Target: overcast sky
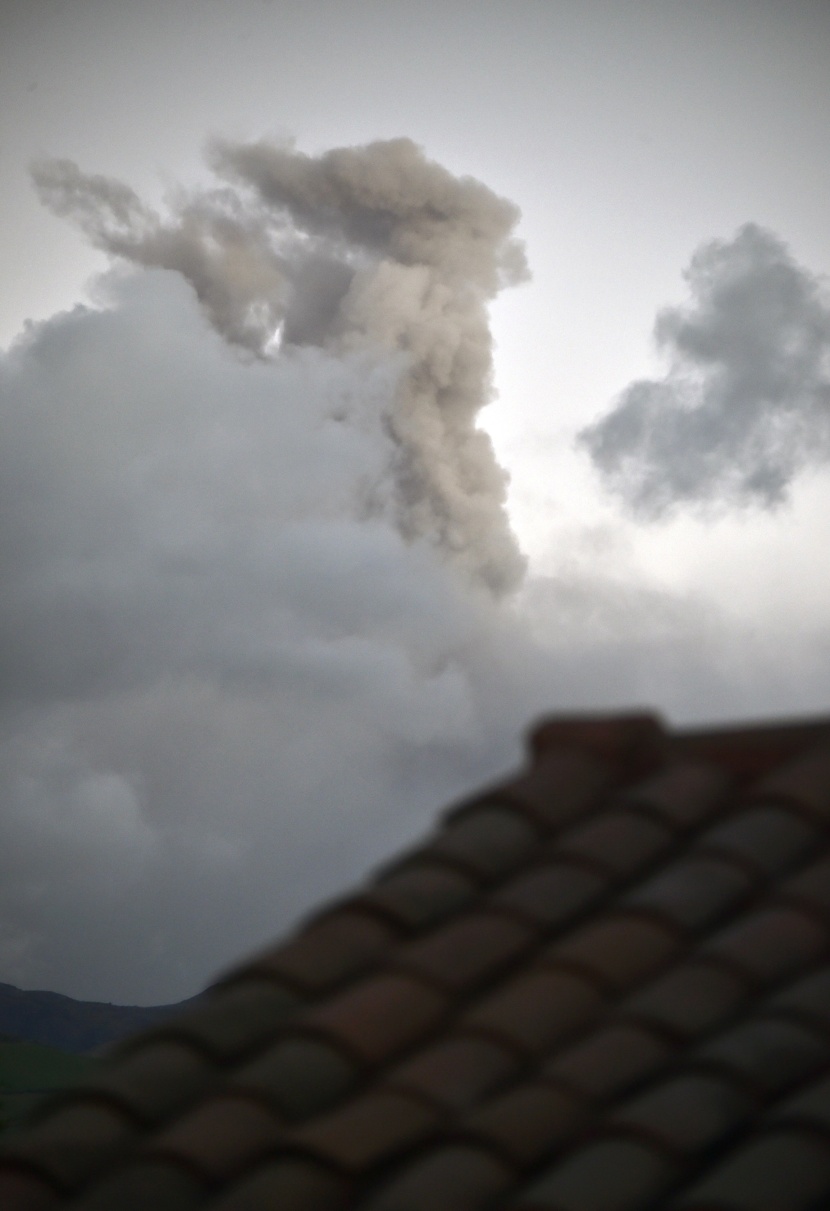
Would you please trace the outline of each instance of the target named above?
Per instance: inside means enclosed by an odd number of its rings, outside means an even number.
[[[0,669],[0,980],[108,1001],[155,1003],[183,997],[426,829],[437,807],[518,761],[522,729],[543,711],[649,705],[675,724],[827,711],[830,470],[829,158],[830,12],[825,3],[448,2],[220,0],[0,0],[0,201],[4,286],[0,307]]]

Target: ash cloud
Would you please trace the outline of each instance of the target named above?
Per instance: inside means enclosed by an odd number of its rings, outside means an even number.
[[[96,247],[139,266],[172,269],[188,280],[214,329],[233,346],[264,360],[313,346],[338,356],[386,358],[396,369],[396,381],[381,421],[391,441],[385,493],[378,484],[372,506],[389,512],[406,541],[428,541],[473,580],[499,595],[517,588],[525,566],[504,510],[507,476],[498,464],[489,438],[477,426],[482,408],[492,399],[492,346],[486,306],[502,288],[528,277],[523,248],[513,234],[519,210],[473,178],[458,178],[426,157],[412,141],[402,138],[310,155],[266,142],[243,144],[215,141],[210,148],[210,163],[222,182],[216,188],[173,201],[169,217],[163,219],[122,182],[84,173],[71,161],[44,161],[32,169],[41,200],[55,212],[76,222]]]
[[[804,470],[830,461],[830,308],[822,281],[797,263],[782,240],[772,232],[748,223],[729,241],[710,241],[696,252],[685,275],[692,299],[687,306],[667,308],[657,316],[655,342],[670,364],[664,379],[632,382],[607,415],[581,432],[577,441],[586,449],[607,486],[639,517],[654,520],[680,507],[700,508],[708,512],[750,505],[770,510],[788,499],[794,479]]]

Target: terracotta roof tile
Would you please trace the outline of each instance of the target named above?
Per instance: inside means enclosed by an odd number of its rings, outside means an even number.
[[[197,1175],[211,1182],[225,1181],[274,1150],[286,1134],[283,1123],[261,1104],[245,1097],[227,1095],[207,1100],[164,1131],[147,1141],[144,1151],[150,1154],[166,1156],[195,1171]]]
[[[184,1015],[123,1043],[81,1087],[54,1096],[25,1130],[8,1135],[0,1164],[0,1209],[18,1211],[347,1211],[821,1211],[830,1196],[830,721],[671,733],[648,715],[547,720],[532,736],[530,767],[453,807],[431,836],[282,942],[227,974]]]
[[[218,989],[216,994],[189,1012],[167,1022],[135,1042],[129,1041],[121,1049],[128,1052],[136,1046],[144,1046],[146,1037],[159,1041],[173,1039],[205,1052],[211,1059],[221,1062],[242,1057],[264,1043],[273,1035],[275,1024],[288,1019],[300,1003],[296,996],[269,980],[248,978]]]
[[[541,834],[523,816],[509,807],[485,801],[482,805],[467,809],[452,819],[422,848],[414,852],[413,857],[420,861],[429,860],[449,863],[477,881],[489,881],[517,869],[538,844]]]
[[[775,1121],[787,1123],[799,1123],[819,1129],[830,1134],[830,1077],[824,1077],[801,1091],[795,1096],[774,1108],[772,1116]]]
[[[221,1080],[221,1070],[199,1051],[177,1040],[150,1040],[85,1078],[79,1088],[102,1099],[111,1100],[119,1107],[148,1126],[157,1125],[176,1114],[184,1111],[189,1105],[208,1094]],[[59,1094],[55,1099],[56,1104],[62,1099]]]
[[[565,939],[558,942],[545,953],[545,960],[550,963],[573,965],[587,972],[591,978],[617,991],[625,989],[659,969],[680,946],[676,933],[656,920],[638,914],[621,912],[584,926]]]
[[[651,909],[665,917],[667,921],[684,930],[699,931],[714,925],[747,899],[752,888],[752,881],[745,871],[731,861],[713,856],[691,854],[679,859],[633,890],[625,898],[624,903],[632,907]]]
[[[681,761],[624,790],[620,798],[655,814],[674,830],[686,832],[712,817],[724,801],[731,780],[727,772],[713,765]]]
[[[724,1161],[709,1175],[670,1204],[673,1211],[711,1211],[722,1208],[732,1211],[821,1211],[830,1197],[830,1147],[827,1140],[808,1132],[782,1130],[757,1137]]]
[[[251,1093],[271,1106],[277,1114],[290,1121],[306,1118],[329,1108],[347,1094],[357,1082],[358,1067],[341,1052],[321,1039],[286,1035],[245,1065],[236,1069],[230,1077],[229,1085],[234,1092]]]
[[[72,1204],[72,1211],[145,1211],[193,1211],[204,1203],[205,1188],[193,1175],[176,1165],[165,1161],[149,1160],[128,1163],[120,1170],[110,1175]]]
[[[264,1211],[272,1208],[279,1211],[346,1211],[350,1187],[346,1179],[320,1164],[307,1158],[285,1157],[258,1167],[248,1176],[210,1203],[211,1211]]]
[[[826,744],[800,755],[780,768],[773,771],[753,786],[749,796],[756,799],[779,801],[802,810],[820,825],[830,824],[830,747]]]
[[[628,1211],[647,1206],[671,1184],[676,1174],[676,1169],[666,1154],[642,1142],[626,1138],[609,1138],[586,1146],[553,1166],[509,1205],[517,1211]]]
[[[348,1171],[361,1172],[426,1140],[434,1133],[439,1121],[438,1113],[421,1100],[395,1090],[381,1090],[364,1094],[328,1115],[317,1119],[307,1127],[294,1133],[292,1143],[308,1150]]]
[[[457,1034],[411,1056],[405,1063],[389,1072],[386,1081],[388,1087],[409,1090],[428,1098],[447,1109],[462,1110],[490,1092],[516,1071],[518,1063],[515,1053],[500,1046],[491,1039],[474,1035]]]
[[[354,904],[388,916],[399,926],[416,929],[436,924],[467,905],[475,896],[475,882],[449,867],[423,861],[409,866],[378,880],[354,899]]]
[[[132,1118],[112,1105],[80,1097],[58,1107],[31,1127],[27,1133],[13,1135],[6,1146],[6,1155],[15,1162],[29,1166],[35,1173],[60,1189],[71,1190],[78,1187],[128,1152],[131,1145],[139,1139],[139,1133]]]
[[[587,1099],[598,1101],[622,1092],[629,1086],[645,1079],[661,1069],[672,1053],[672,1047],[665,1039],[640,1025],[624,1023],[604,1025],[573,1046],[557,1054],[543,1069],[545,1073],[575,1090]]]
[[[725,1070],[742,1078],[746,1084],[765,1094],[778,1094],[830,1063],[830,1041],[824,1036],[797,1023],[773,1017],[762,1017],[743,1022],[701,1047],[696,1054],[699,1058],[722,1065]]]
[[[621,1006],[622,1013],[645,1021],[682,1038],[696,1036],[730,1019],[748,995],[747,982],[736,972],[715,962],[692,959],[680,964],[630,996]]]
[[[615,808],[593,815],[589,821],[569,830],[558,839],[555,853],[576,857],[597,865],[613,878],[628,877],[647,866],[672,845],[673,835],[666,826],[633,809]]]
[[[579,716],[551,717],[544,720],[533,729],[530,738],[531,752],[543,758],[550,752],[563,751],[585,752],[632,776],[649,771],[662,763],[668,739],[660,719],[652,713],[632,712],[610,716],[604,714]]]
[[[548,928],[564,925],[580,915],[607,890],[607,884],[599,874],[574,863],[555,861],[539,866],[510,880],[493,894],[491,902],[495,907],[513,911],[523,916],[531,923]]]
[[[409,1046],[419,1042],[438,1025],[448,1008],[447,998],[419,980],[400,974],[383,974],[365,979],[309,1012],[304,1019],[306,1026],[326,1033],[346,1051],[372,1064],[393,1059]]]
[[[758,872],[767,876],[783,871],[808,855],[817,838],[817,830],[791,812],[776,806],[761,805],[747,808],[719,825],[712,827],[701,839],[701,845],[722,852],[748,864]]]
[[[826,858],[811,866],[782,885],[783,894],[810,907],[830,922],[830,858]]]
[[[808,1022],[830,1030],[830,968],[825,968],[808,976],[778,993],[771,1002],[772,1006],[803,1016]]]
[[[753,912],[715,936],[706,946],[705,953],[728,959],[758,984],[767,984],[786,977],[792,978],[800,974],[824,952],[827,941],[827,933],[813,916],[788,907],[771,907]]]
[[[586,1112],[583,1100],[536,1080],[522,1084],[487,1102],[462,1121],[459,1127],[460,1134],[473,1138],[489,1147],[513,1166],[526,1168],[545,1159],[555,1149],[573,1136],[584,1120]]]
[[[329,990],[346,979],[351,979],[376,965],[385,951],[389,949],[396,937],[396,932],[371,913],[343,909],[314,922],[285,943],[263,954],[227,979],[248,978],[252,975],[280,978],[299,993],[319,993]]]
[[[610,1117],[614,1125],[631,1128],[650,1136],[674,1152],[683,1153],[699,1152],[720,1142],[752,1115],[756,1108],[755,1099],[738,1083],[712,1073],[691,1071],[673,1077],[654,1086],[628,1102]]]
[[[537,827],[548,833],[555,832],[582,816],[599,800],[601,794],[613,784],[611,773],[605,763],[579,751],[555,750],[539,754],[529,770],[518,777],[491,789],[490,795],[509,804],[525,814]]]
[[[602,996],[590,982],[573,973],[540,968],[518,976],[494,993],[482,1000],[461,1018],[462,1026],[488,1032],[520,1053],[541,1054],[595,1018],[602,1008]]]
[[[537,935],[535,931],[508,917],[491,913],[468,913],[399,951],[396,966],[452,992],[468,992],[477,986],[492,980],[529,950]]]
[[[6,1211],[50,1211],[60,1205],[61,1199],[53,1186],[29,1173],[10,1169],[0,1174],[0,1206]]]
[[[457,1145],[434,1149],[401,1171],[365,1204],[368,1211],[450,1211],[481,1211],[493,1205],[493,1201],[508,1188],[512,1180],[512,1173],[487,1150]]]

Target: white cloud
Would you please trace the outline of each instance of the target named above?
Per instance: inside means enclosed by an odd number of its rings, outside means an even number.
[[[557,526],[549,568],[527,580],[517,598],[497,605],[423,543],[406,543],[386,513],[371,507],[391,458],[383,406],[396,372],[384,362],[306,349],[272,363],[239,360],[208,326],[184,282],[168,271],[112,276],[99,286],[98,309],[80,308],[32,328],[0,362],[4,443],[0,456],[0,662],[0,797],[0,979],[108,1000],[158,1002],[191,994],[222,966],[282,931],[296,914],[352,881],[426,828],[436,808],[510,766],[523,728],[542,710],[645,704],[676,719],[814,709],[826,693],[830,646],[819,619],[789,646],[730,621],[704,592],[682,592],[644,575],[632,529],[607,514],[602,527]]]

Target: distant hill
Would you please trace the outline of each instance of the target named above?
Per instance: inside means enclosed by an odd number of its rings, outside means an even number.
[[[42,991],[23,991],[11,985],[0,983],[0,1035],[11,1036],[15,1039],[43,1045],[63,1052],[88,1053],[158,1023],[182,1010],[197,998],[174,1004],[148,1007],[115,1005],[107,1003],[79,1001],[57,993]]]
[[[36,1103],[45,1095],[79,1082],[102,1061],[94,1057],[67,1053],[36,1043],[22,1041],[0,1036],[0,1131],[13,1126],[25,1118]]]

